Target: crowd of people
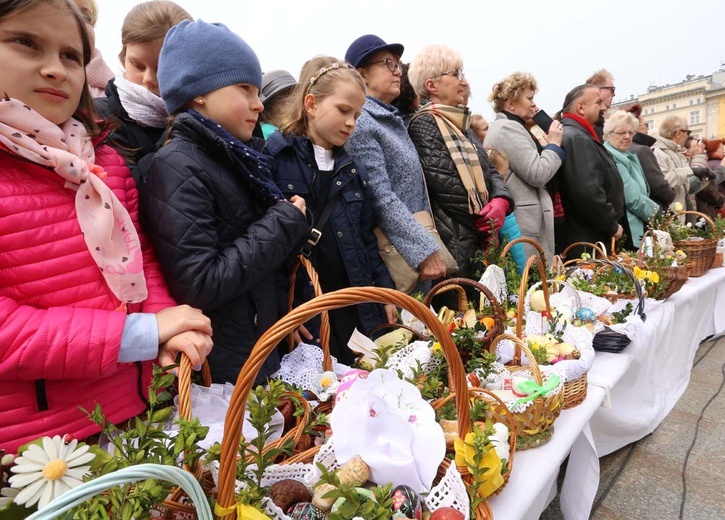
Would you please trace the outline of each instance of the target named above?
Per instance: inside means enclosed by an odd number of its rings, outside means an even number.
[[[124,71],[115,76],[94,45],[95,0],[0,0],[0,227],[0,449],[10,452],[41,435],[69,434],[81,439],[98,431],[83,411],[99,403],[110,420],[119,424],[145,410],[151,363],[171,367],[183,352],[197,371],[208,360],[214,382],[235,382],[257,339],[286,312],[290,272],[299,254],[310,259],[324,293],[351,286],[401,287],[398,276],[381,252],[381,239],[415,274],[415,291],[447,277],[475,275],[472,259],[505,240],[522,236],[539,242],[549,259],[571,244],[624,238],[628,247],[637,248],[650,219],[675,203],[713,215],[725,204],[723,140],[693,139],[685,119],[673,116],[664,120],[656,137],[649,136],[638,105],[611,112],[615,88],[612,75],[603,69],[569,91],[558,114],[550,118],[536,106],[537,80],[527,72],[514,72],[494,84],[489,98],[496,116],[490,123],[467,108],[471,92],[460,51],[443,45],[429,45],[403,64],[404,46],[367,33],[351,41],[343,59],[316,55],[304,64],[297,78],[287,70],[264,70],[252,48],[224,24],[201,22],[171,0],[151,0],[134,6],[123,21],[119,59]],[[346,343],[355,328],[368,335],[379,325],[396,321],[397,309],[393,305],[364,304],[331,312],[330,350],[344,364],[354,361]],[[294,287],[295,306],[314,297],[310,279],[300,272]],[[319,324],[313,320],[297,330],[298,341],[319,342]],[[268,358],[257,379],[261,383],[278,369],[282,347]],[[513,251],[519,268],[534,250],[528,244]],[[431,218],[439,239],[419,216]]]

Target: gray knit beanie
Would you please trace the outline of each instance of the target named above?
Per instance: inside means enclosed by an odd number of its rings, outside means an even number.
[[[166,35],[160,55],[157,75],[160,93],[169,114],[173,114],[192,99],[223,87],[238,84],[247,84],[256,85],[261,91],[262,83],[262,71],[257,56],[248,44],[239,36],[220,23],[210,24],[201,20],[193,21],[184,20],[169,30]]]

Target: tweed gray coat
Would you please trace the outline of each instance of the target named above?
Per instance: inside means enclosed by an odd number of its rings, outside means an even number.
[[[505,182],[515,202],[515,216],[522,236],[537,241],[544,249],[548,262],[554,257],[554,230],[553,207],[551,197],[545,186],[552,179],[560,167],[565,154],[561,148],[555,145],[549,145],[539,154],[536,146],[525,127],[518,122],[508,119],[505,114],[497,113],[495,120],[491,123],[483,146],[504,152],[509,158],[510,171]],[[525,252],[527,257],[537,253],[533,247],[525,243]]]
[[[345,145],[345,149],[354,159],[365,167],[370,177],[370,189],[379,220],[379,225],[390,241],[410,265],[417,268],[423,261],[439,249],[438,244],[423,227],[414,220],[411,214],[425,210],[430,210],[420,161],[415,147],[408,134],[402,119],[398,116],[397,109],[368,95],[354,132]]]

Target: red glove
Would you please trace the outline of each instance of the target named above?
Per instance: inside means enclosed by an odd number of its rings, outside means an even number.
[[[494,231],[498,231],[502,227],[510,206],[508,201],[503,198],[497,197],[490,200],[488,204],[479,213],[480,216],[476,218],[475,224],[477,229],[482,232],[491,232],[491,225],[490,221],[493,220]]]

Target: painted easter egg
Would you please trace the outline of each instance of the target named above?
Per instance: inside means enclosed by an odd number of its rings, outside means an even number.
[[[392,511],[393,509],[393,519],[409,519],[420,520],[422,517],[422,502],[420,497],[411,487],[404,485],[399,485],[390,493],[393,500]]]
[[[309,502],[300,502],[289,508],[286,515],[295,520],[326,520],[326,514]]]
[[[592,323],[596,322],[596,314],[590,308],[582,307],[576,311],[576,317],[583,323]]]

